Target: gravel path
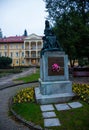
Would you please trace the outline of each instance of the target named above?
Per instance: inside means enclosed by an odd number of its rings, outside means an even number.
[[[34,67],[35,68],[30,68],[22,72],[17,74],[13,74],[0,78],[0,87],[1,89],[7,87],[5,86],[13,85],[16,83],[12,81],[14,80],[12,79],[20,78],[18,77],[23,77],[27,75],[29,75],[36,72],[36,68]]]
[[[0,91],[0,130],[30,130],[30,129],[21,123],[15,121],[10,117],[8,112],[9,110],[9,105],[8,107],[9,100],[16,92],[18,90],[25,87],[30,87],[34,85],[37,86],[35,85],[39,86],[38,85],[37,83],[31,83],[33,84],[21,85],[10,88],[4,89]]]

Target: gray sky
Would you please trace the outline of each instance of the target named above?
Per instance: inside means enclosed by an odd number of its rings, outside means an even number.
[[[36,33],[38,35],[43,35],[44,31],[45,23],[45,21],[47,14],[45,10],[46,10],[45,6],[45,2],[42,0],[0,0],[0,28],[2,29],[3,35],[4,36],[8,36],[23,35],[25,29],[27,29],[28,35],[32,33]]]

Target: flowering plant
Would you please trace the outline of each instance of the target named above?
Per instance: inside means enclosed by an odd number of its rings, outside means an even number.
[[[60,71],[60,66],[56,63],[55,62],[52,66],[52,71],[60,72],[58,71]]]

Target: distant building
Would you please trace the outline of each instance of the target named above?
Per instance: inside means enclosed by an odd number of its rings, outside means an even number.
[[[42,37],[35,34],[32,34],[26,37],[27,36],[14,36],[3,38],[0,39],[0,57],[2,56],[6,56],[7,58],[7,56],[12,58],[13,62],[12,61],[12,66],[27,66],[40,65],[40,53],[41,49],[43,46],[43,42]]]

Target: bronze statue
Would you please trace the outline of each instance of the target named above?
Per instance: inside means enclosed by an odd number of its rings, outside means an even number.
[[[55,36],[53,31],[51,27],[50,29],[49,21],[46,20],[45,23],[45,28],[44,32],[45,36],[43,38],[43,47],[41,51],[41,56],[45,51],[50,50],[48,51],[57,50],[62,51],[62,47],[61,49],[60,45],[57,40],[56,36]]]

